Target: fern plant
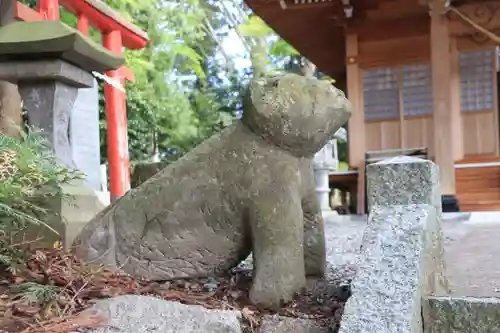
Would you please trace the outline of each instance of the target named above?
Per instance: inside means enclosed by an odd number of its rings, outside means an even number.
[[[16,139],[0,135],[0,264],[11,269],[18,265],[22,264],[25,254],[21,245],[16,243],[30,225],[42,226],[56,233],[43,219],[53,212],[50,206],[53,198],[61,195],[60,186],[81,178],[81,174],[63,167],[57,160],[40,131],[29,128],[20,139]]]

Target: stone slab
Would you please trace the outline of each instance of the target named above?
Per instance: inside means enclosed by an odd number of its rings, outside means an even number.
[[[424,301],[424,333],[496,333],[500,332],[500,298],[484,298],[462,297],[430,297]]]
[[[422,319],[421,315],[422,297],[433,288],[434,280],[434,275],[432,259],[433,233],[436,229],[437,220],[435,207],[429,205],[385,206],[374,206],[371,211],[368,226],[363,234],[362,250],[356,275],[351,284],[352,295],[347,301],[341,323],[339,333],[355,333],[366,332],[389,333],[395,332],[404,333],[415,333],[422,332]]]
[[[63,60],[54,59],[52,60],[11,61],[4,61],[0,62],[0,80],[15,82],[49,80],[62,82],[70,86],[78,88],[91,88],[94,84],[94,77],[88,72]]]
[[[101,190],[100,143],[99,114],[99,100],[98,83],[94,78],[93,87],[89,88],[78,89],[77,96],[73,105],[70,116],[69,137],[71,148],[73,161],[75,165],[81,172],[85,173],[85,178],[82,185],[87,188],[95,190]]]
[[[113,53],[84,35],[77,30],[57,20],[58,21],[47,21],[15,22],[7,25],[0,28],[0,60],[36,60],[42,58],[62,59],[72,63],[77,66],[88,71],[95,71],[102,72],[108,70],[118,69],[124,62],[124,58]]]
[[[180,303],[162,300],[153,297],[129,295],[98,301],[92,308],[107,318],[106,327],[90,331],[94,333],[142,333],[146,332],[171,333],[242,333],[242,329],[240,324],[241,314],[237,311],[210,310],[201,306],[191,305],[184,305]]]

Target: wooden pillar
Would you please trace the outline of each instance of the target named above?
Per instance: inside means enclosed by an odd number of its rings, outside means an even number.
[[[460,127],[460,108],[457,108],[452,101],[452,56],[450,38],[448,28],[448,21],[444,13],[445,0],[433,0],[428,4],[430,5],[431,27],[431,61],[432,67],[433,103],[434,145],[434,153],[435,161],[440,169],[441,186],[443,195],[454,195],[456,191],[455,182],[455,174],[454,165],[456,154],[460,149],[456,147],[462,140],[459,129]]]
[[[460,67],[459,54],[457,46],[457,39],[450,36],[451,72],[450,84],[451,94],[451,103],[450,110],[452,110],[453,145],[454,153],[454,160],[458,161],[464,158],[464,145],[463,128],[461,111],[460,88],[461,90],[460,79]]]
[[[60,19],[59,14],[59,1],[57,0],[38,0],[38,11],[43,14],[45,15],[45,19],[48,20],[58,20]]]
[[[348,146],[349,152],[348,157],[350,166],[357,168],[364,164],[365,144],[365,133],[364,110],[362,103],[362,83],[361,72],[359,68],[357,60],[358,56],[358,39],[356,34],[348,33],[346,37],[346,51],[347,57],[346,61],[347,81],[347,96],[352,104],[353,110],[352,116],[348,122]]]
[[[130,165],[128,151],[128,141],[125,93],[110,84],[106,83],[104,89],[106,105],[107,139],[110,185],[110,193],[112,201],[124,195],[130,188]],[[122,41],[120,31],[112,31],[103,35],[103,45],[108,49],[118,54],[122,54]],[[125,84],[125,79],[122,74],[123,70],[106,71],[106,75],[112,79],[119,82],[123,87]]]
[[[88,18],[84,15],[83,14],[79,14],[78,17],[77,25],[77,29],[83,34],[86,36],[90,35],[89,34],[89,22]]]
[[[361,71],[358,64],[358,38],[356,34],[347,32],[346,37],[346,50],[347,92],[347,96],[352,104],[353,110],[351,117],[348,122],[348,155],[350,167],[358,168],[358,178],[356,195],[357,203],[357,213],[360,214],[364,213],[365,207],[365,174],[364,170],[366,146],[365,139],[365,126],[363,100],[363,84],[361,75]]]

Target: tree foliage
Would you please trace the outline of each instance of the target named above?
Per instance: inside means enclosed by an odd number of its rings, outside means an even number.
[[[125,51],[126,65],[134,72],[136,81],[126,83],[129,148],[131,161],[155,161],[159,159],[175,159],[211,135],[229,124],[241,114],[241,95],[250,78],[267,72],[284,70],[303,73],[309,63],[300,54],[246,7],[243,0],[104,0],[107,4],[147,33],[151,41],[145,49]],[[106,133],[103,82],[100,82],[101,153],[103,162],[107,161]],[[76,28],[76,17],[61,9],[61,20]],[[90,37],[100,42],[101,36],[97,31],[92,29]],[[33,6],[36,0],[23,0]]]

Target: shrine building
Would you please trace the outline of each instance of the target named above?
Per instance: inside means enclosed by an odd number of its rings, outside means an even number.
[[[411,155],[429,158],[439,165],[444,211],[500,211],[500,123],[498,111],[498,88],[500,29],[500,1],[446,0],[245,0],[251,9],[304,56],[316,64],[319,70],[335,79],[337,87],[345,91],[353,106],[353,114],[348,123],[348,158],[349,170],[331,173],[330,185],[348,190],[356,213],[365,213],[365,166],[378,156]]]

